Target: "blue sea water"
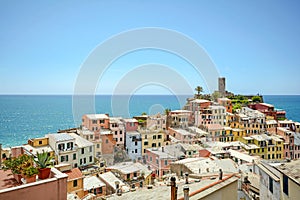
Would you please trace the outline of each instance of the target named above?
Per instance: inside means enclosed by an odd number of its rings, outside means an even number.
[[[0,95],[0,142],[5,147],[20,145],[26,143],[29,138],[42,137],[48,133],[53,133],[60,129],[66,129],[78,126],[80,121],[73,118],[72,99],[72,95],[50,95],[52,96],[44,95],[39,96],[31,95]],[[139,115],[144,112],[150,114],[154,114],[158,112],[163,112],[167,107],[173,110],[180,109],[183,105],[185,99],[189,96],[182,96],[178,99],[176,96],[168,95],[146,95],[120,96],[101,95],[95,97],[95,111],[98,113],[107,113],[113,116],[131,117]],[[280,108],[287,111],[287,117],[295,121],[300,121],[300,95],[292,96],[270,96],[264,96],[265,102],[275,105],[276,108]],[[124,113],[123,107],[127,107],[128,113]],[[112,99],[114,99],[114,103],[112,106]]]

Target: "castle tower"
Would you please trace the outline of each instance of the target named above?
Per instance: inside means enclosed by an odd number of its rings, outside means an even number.
[[[223,96],[225,96],[226,91],[225,87],[226,89],[225,85],[226,87],[225,82],[225,77],[220,77],[218,80],[218,87],[219,93]]]

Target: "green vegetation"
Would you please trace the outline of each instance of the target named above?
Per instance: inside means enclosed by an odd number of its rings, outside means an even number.
[[[201,86],[197,86],[195,89],[195,91],[198,93],[194,96],[198,99],[202,98],[201,97],[201,92],[203,92],[203,88]]]
[[[146,114],[148,113],[145,112],[141,113],[141,115],[148,115]]]
[[[44,151],[41,153],[37,153],[37,160],[35,160],[35,161],[38,166],[38,167],[42,169],[52,165],[51,161],[52,157],[50,156],[48,152],[44,152]]]
[[[219,91],[216,91],[211,94],[211,99],[216,102],[219,97],[220,99],[221,95]]]
[[[252,98],[252,102],[257,102],[261,103],[262,101],[261,97],[259,96],[253,96]]]
[[[233,113],[235,113],[237,109],[241,109],[242,106],[240,105],[242,104],[236,103],[233,105]]]

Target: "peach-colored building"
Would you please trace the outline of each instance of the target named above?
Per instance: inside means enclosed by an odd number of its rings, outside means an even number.
[[[109,127],[109,118],[108,114],[85,114],[87,115],[83,115],[82,120],[82,126],[87,128],[92,131],[100,131],[102,129],[108,129]]]
[[[108,130],[103,130],[100,135],[102,142],[102,154],[113,154],[114,150],[114,146],[116,145],[116,142],[113,136],[113,134],[110,130],[106,129]]]
[[[82,198],[84,196],[83,183],[83,176],[81,172],[78,168],[74,168],[68,171],[63,172],[68,175],[67,184],[67,189],[68,193],[72,194],[76,194],[79,198]]]
[[[9,171],[0,170],[0,199],[12,200],[17,199],[33,199],[54,200],[52,199],[59,200],[67,200],[67,175],[61,172],[54,168],[51,168],[51,174],[49,178],[41,181],[39,179],[35,182],[21,185],[17,183]]]
[[[106,194],[106,184],[101,181],[98,177],[94,176],[88,176],[83,179],[84,190],[84,194],[85,198],[88,194],[93,194],[97,196],[95,197],[104,197]]]
[[[232,113],[232,104],[230,99],[226,98],[218,98],[218,102],[220,105],[225,107],[226,108],[226,112]]]
[[[198,142],[198,140],[196,138],[196,134],[190,132],[183,129],[177,128],[169,128],[169,135],[170,135],[176,139],[183,143],[192,144],[194,144]]]
[[[179,128],[186,128],[190,125],[188,124],[192,124],[192,111],[184,110],[175,110],[170,112],[171,120],[171,122],[170,127]]]

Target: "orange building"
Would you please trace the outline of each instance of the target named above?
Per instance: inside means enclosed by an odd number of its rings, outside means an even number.
[[[110,127],[109,124],[109,115],[107,114],[85,114],[87,115],[83,115],[82,120],[82,126],[87,128],[88,129],[92,131],[100,131],[102,129],[108,129]]]

